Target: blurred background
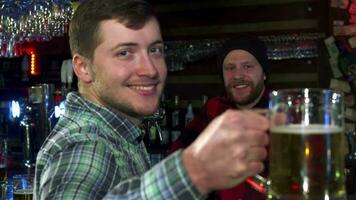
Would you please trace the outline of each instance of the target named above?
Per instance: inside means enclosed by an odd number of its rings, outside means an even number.
[[[356,57],[354,53],[356,45],[356,1],[350,0],[173,0],[149,0],[156,8],[165,42],[166,57],[169,73],[160,111],[146,121],[146,126],[152,137],[145,140],[152,156],[152,160],[160,161],[173,139],[171,133],[173,129],[182,130],[185,125],[183,121],[188,111],[196,112],[208,98],[223,93],[222,83],[218,73],[220,67],[216,66],[216,51],[224,40],[240,34],[251,34],[260,37],[268,46],[268,56],[271,62],[271,73],[269,87],[275,89],[297,87],[315,87],[339,89],[346,93],[346,129],[349,135],[348,173],[353,174],[349,180],[353,185],[349,191],[355,192],[355,181],[354,166],[356,143],[354,131],[356,119],[355,94]],[[0,5],[0,138],[7,139],[8,168],[22,168],[25,163],[34,163],[37,151],[63,111],[63,101],[67,93],[77,89],[76,78],[73,74],[67,32],[72,14],[81,1],[59,0],[1,0]],[[178,127],[171,127],[172,113],[177,110],[181,122]],[[165,135],[164,140],[156,135]]]

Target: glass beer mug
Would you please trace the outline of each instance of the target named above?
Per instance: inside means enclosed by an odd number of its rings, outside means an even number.
[[[33,198],[34,175],[30,174],[17,174],[13,176],[13,200],[32,200]]]
[[[344,134],[344,112],[343,93],[331,90],[315,89],[302,88],[304,89],[291,89],[272,91],[270,95],[269,109],[271,122],[270,137],[270,150],[269,155],[270,163],[270,167],[267,190],[267,199],[278,200],[346,200],[344,165],[344,161],[346,152]]]
[[[4,200],[6,199],[7,189],[7,182],[8,184],[7,175],[7,149],[7,139],[5,138],[0,138],[0,200]]]

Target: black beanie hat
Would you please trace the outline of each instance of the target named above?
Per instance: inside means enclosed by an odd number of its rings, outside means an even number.
[[[266,77],[265,83],[268,79],[270,66],[267,55],[267,49],[265,45],[261,40],[254,36],[246,35],[244,35],[239,37],[230,39],[224,42],[224,43],[220,49],[219,49],[217,57],[217,65],[220,69],[221,67],[220,73],[222,73],[222,70],[223,62],[228,53],[232,51],[233,50],[244,50],[248,52],[254,56],[260,64],[264,73]]]

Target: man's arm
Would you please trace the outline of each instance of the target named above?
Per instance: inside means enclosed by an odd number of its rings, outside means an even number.
[[[122,182],[118,185],[105,196],[104,200],[128,200],[126,199],[135,200],[195,200],[204,199],[207,197],[201,194],[193,184],[182,162],[182,151],[178,151],[168,157],[148,171],[142,176],[133,178]]]
[[[124,170],[130,169],[123,169],[117,164],[113,155],[107,145],[102,142],[94,141],[77,143],[56,154],[50,162],[46,162],[46,168],[39,176],[40,180],[40,184],[37,196],[37,199],[74,199],[72,200],[102,199],[104,195],[108,193],[108,190],[118,184],[106,199],[112,199],[114,194],[116,199],[144,200],[163,199],[181,199],[188,200],[192,199],[196,200],[204,198],[195,187],[187,174],[182,162],[181,150],[179,151],[158,164],[140,177],[129,177],[128,179],[120,177]]]
[[[206,195],[215,190],[230,188],[242,182],[246,178],[255,175],[263,170],[263,161],[266,157],[267,153],[265,147],[268,143],[268,138],[266,131],[269,127],[268,119],[256,113],[248,111],[234,111],[230,110],[215,119],[194,142],[194,143],[182,152],[177,152],[163,161],[139,178],[123,182],[117,186],[106,197],[106,199],[132,199],[136,200],[141,199],[147,200],[152,199],[198,199],[203,196],[198,194]]]
[[[253,176],[263,171],[264,167],[263,162],[267,155],[266,146],[269,141],[268,136],[266,132],[270,126],[267,118],[255,112],[245,110],[243,111],[229,110],[218,117],[214,119],[199,137],[187,148],[183,151],[183,162],[191,179],[194,184],[202,194],[206,194],[216,190],[230,188],[242,182],[248,177]]]

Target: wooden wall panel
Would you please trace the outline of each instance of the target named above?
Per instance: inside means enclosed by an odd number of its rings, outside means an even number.
[[[318,0],[288,0],[282,1],[274,0],[258,1],[260,0],[242,1],[223,0],[219,1],[198,1],[175,1],[157,2],[153,1],[157,9],[159,19],[162,25],[164,35],[166,39],[213,37],[222,37],[231,36],[237,33],[246,32],[250,32],[264,34],[291,32],[295,30],[299,32],[318,32],[327,30],[328,17],[326,1]]]

